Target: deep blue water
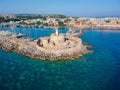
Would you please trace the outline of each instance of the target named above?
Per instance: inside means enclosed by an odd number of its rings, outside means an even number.
[[[55,29],[51,29],[47,28],[46,29],[42,28],[20,28],[6,27],[0,27],[0,30],[5,30],[15,33],[20,33],[25,34],[29,37],[36,39],[40,38],[38,37],[50,36],[50,34],[55,32]],[[63,28],[59,29],[59,32],[62,33],[66,33],[68,29],[65,28],[61,29]]]
[[[85,41],[89,42],[90,45],[94,46],[93,50],[94,52],[93,54],[89,54],[85,55],[81,58],[73,61],[66,61],[52,62],[39,60],[35,60],[25,56],[18,54],[10,52],[8,53],[0,49],[0,90],[120,90],[120,31],[113,30],[109,31],[93,30],[86,30],[84,34],[84,36],[82,36],[82,40]],[[48,36],[55,31],[47,29],[45,30],[38,28],[16,28],[15,31],[23,33],[27,33],[28,36],[33,38],[37,38],[41,36]],[[68,29],[62,29],[59,31],[65,33]],[[0,29],[4,29],[5,31],[5,28],[0,28]],[[7,27],[6,30],[8,29]]]

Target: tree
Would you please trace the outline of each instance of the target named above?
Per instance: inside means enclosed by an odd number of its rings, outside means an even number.
[[[48,19],[44,16],[43,19],[44,21]]]
[[[43,26],[48,26],[48,23],[43,23]]]
[[[106,23],[110,23],[112,21],[110,20],[106,20]]]
[[[60,27],[64,27],[65,26],[64,22],[60,21],[58,23]]]
[[[42,25],[42,22],[39,22],[38,20],[37,25]]]
[[[120,22],[116,21],[117,24],[120,24],[118,23]]]

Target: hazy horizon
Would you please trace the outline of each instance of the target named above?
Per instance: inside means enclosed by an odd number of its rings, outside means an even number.
[[[7,0],[0,0],[0,14],[59,14],[67,16],[82,17],[120,17],[120,1],[118,0],[91,0],[93,1],[89,0],[68,0],[64,1],[64,0],[59,1],[53,0],[52,1],[46,0],[40,0],[42,1],[36,0],[20,0],[22,1],[16,0],[11,0],[13,1]]]
[[[63,16],[69,17],[82,18],[120,18],[120,16],[75,16],[65,15]],[[20,13],[22,14],[14,14],[10,13],[12,14],[0,14],[1,15],[64,15],[62,14],[31,14],[33,13],[29,14],[22,13],[24,14]]]

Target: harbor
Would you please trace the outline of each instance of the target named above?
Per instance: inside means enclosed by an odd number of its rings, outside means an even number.
[[[13,34],[9,32],[1,31],[0,34],[0,47],[4,50],[8,52],[16,52],[32,58],[43,60],[55,61],[62,60],[73,60],[80,57],[85,54],[87,53],[91,53],[93,51],[87,50],[87,45],[83,45],[82,42],[82,40],[78,37],[74,37],[69,35],[59,34],[57,29],[56,33],[51,35],[49,39],[49,37],[44,37],[46,38],[41,37],[38,41],[36,40],[32,40],[28,38],[23,38],[27,35],[19,34]],[[37,41],[37,43],[35,42]]]
[[[102,30],[86,30],[81,38],[83,42],[88,42],[88,45],[91,45],[95,47],[91,49],[95,52],[91,54],[88,53],[77,59],[73,60],[52,61],[46,60],[38,60],[18,53],[12,52],[7,52],[1,49],[0,50],[0,64],[1,68],[0,73],[0,80],[1,80],[0,84],[2,88],[6,88],[9,89],[13,87],[17,90],[18,89],[27,89],[31,90],[31,88],[34,89],[38,89],[44,85],[49,87],[49,88],[53,88],[57,89],[59,87],[64,86],[64,89],[68,89],[69,90],[69,88],[76,89],[84,89],[87,85],[93,89],[94,88],[99,88],[99,87],[107,89],[116,88],[115,86],[119,86],[119,84],[117,85],[115,84],[116,80],[120,80],[118,76],[119,74],[119,58],[120,60],[119,53],[120,55],[119,49],[119,45],[120,45],[119,41],[120,31],[118,30],[112,30],[108,31]],[[31,34],[23,32],[22,34],[26,34],[30,37],[32,38],[36,38],[35,40],[39,37],[43,37],[42,34],[46,32],[50,34],[43,34],[47,37],[55,32],[55,31],[50,29],[46,30],[31,28],[25,30],[31,32],[38,31],[38,37],[37,37],[33,35],[34,33]],[[65,33],[67,33],[66,29],[59,29],[59,33],[60,32],[66,31]],[[24,30],[23,28],[19,28],[20,30],[16,29],[16,31],[22,31]],[[106,86],[107,83],[112,83],[110,84],[110,85]],[[48,89],[48,88],[48,87],[44,87],[44,89]],[[2,29],[2,31],[7,31],[3,29]],[[115,79],[111,81],[111,79]],[[79,88],[76,86],[80,86]],[[37,41],[34,42],[37,43]],[[104,84],[103,82],[104,79]],[[54,80],[54,85],[53,83]],[[113,87],[110,86],[112,85]]]
[[[120,90],[120,0],[58,0],[39,0],[35,1],[31,0],[0,0],[0,90]]]

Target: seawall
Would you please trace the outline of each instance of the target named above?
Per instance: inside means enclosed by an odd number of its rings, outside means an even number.
[[[33,58],[43,60],[55,61],[62,60],[73,60],[80,57],[85,54],[90,52],[92,51],[87,50],[86,46],[85,45],[81,46],[81,49],[79,45],[79,43],[76,47],[68,49],[56,50],[51,50],[40,47],[36,44],[36,42],[29,39],[20,38],[4,35],[0,35],[0,48],[1,48],[6,51],[9,52],[16,52],[22,54],[31,58]],[[71,37],[76,40],[79,38],[75,37]]]

